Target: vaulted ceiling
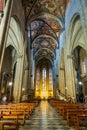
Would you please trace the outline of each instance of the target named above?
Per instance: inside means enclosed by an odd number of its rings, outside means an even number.
[[[28,30],[28,36],[30,37],[31,47],[32,47],[35,60],[38,60],[44,58],[49,58],[47,59],[53,60],[56,55],[56,49],[59,48],[59,37],[61,32],[64,28],[65,11],[69,0],[22,0],[23,5],[25,10],[26,22],[26,26]]]

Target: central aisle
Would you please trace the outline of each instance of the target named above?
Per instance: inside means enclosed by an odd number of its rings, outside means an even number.
[[[51,105],[47,102],[49,101],[44,101],[46,100],[42,101],[41,102],[38,107],[36,107],[34,112],[30,118],[30,119],[26,121],[25,125],[20,128],[20,130],[75,130],[75,128],[70,127],[70,128],[68,127],[66,121],[62,119],[62,117],[57,113],[56,112],[52,106],[49,106]]]

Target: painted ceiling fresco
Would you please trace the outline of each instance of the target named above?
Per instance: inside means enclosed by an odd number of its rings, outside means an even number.
[[[46,12],[50,13],[57,16],[58,18],[61,14],[64,15],[66,4],[66,0],[22,0],[25,8],[26,15],[27,15],[31,14],[29,13],[32,12],[31,15],[31,17],[39,13]],[[33,9],[32,6],[33,4],[34,6],[34,7]],[[31,7],[32,9],[31,11]]]
[[[54,23],[51,24],[52,21],[48,21],[48,25],[43,21],[41,21],[37,20],[39,21],[34,21],[31,23],[31,27],[32,33],[31,31],[32,41],[36,35],[45,34],[49,35],[55,38],[56,38],[56,34],[54,30],[55,30],[55,28],[56,28],[56,32],[58,32],[59,28],[60,29],[59,25],[57,25],[57,28],[55,26]],[[50,27],[54,26],[53,27],[53,28]],[[49,26],[50,25],[52,26]]]
[[[26,20],[26,25],[28,29],[28,36],[30,37],[33,50],[34,54],[34,58],[36,55],[36,58],[41,57],[47,57],[54,58],[56,49],[57,48],[59,47],[59,41],[58,41],[60,34],[64,28],[64,22],[65,12],[67,5],[67,4],[69,0],[22,0],[23,5],[25,10]]]
[[[35,52],[40,49],[42,48],[45,49],[43,48],[47,49],[47,48],[54,52],[55,52],[55,50],[57,46],[57,42],[55,42],[55,40],[49,37],[47,37],[43,39],[43,37],[41,37],[36,40],[35,41],[33,44],[33,49],[34,47]]]

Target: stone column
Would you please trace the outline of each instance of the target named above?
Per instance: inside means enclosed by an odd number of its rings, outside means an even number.
[[[32,69],[31,76],[32,74],[31,81],[31,89],[35,90],[33,89],[35,89],[34,82],[35,70],[35,62],[32,58]]]
[[[23,100],[23,101],[28,99],[28,90],[29,92],[28,87],[28,78],[29,72],[28,68],[25,68],[24,71],[23,80],[22,93],[24,90],[24,92],[26,96],[22,95],[24,96],[20,98]]]
[[[46,89],[48,92],[49,88],[49,68],[47,66],[46,70],[47,74],[46,81],[46,87],[47,85]]]
[[[8,0],[6,3],[5,10],[4,11],[4,15],[1,21],[0,26],[0,73],[1,71],[2,63],[3,61],[4,53],[6,45],[6,43],[8,32],[10,21],[12,8],[13,2],[13,0]]]
[[[30,87],[28,88],[33,89],[33,65],[34,67],[33,62],[33,51],[31,47],[31,49],[30,52],[31,50],[30,57]]]
[[[75,77],[74,73],[73,64],[72,57],[67,53],[67,49],[66,48],[64,53],[66,53],[64,55],[65,59],[64,57],[65,63],[65,75],[66,79],[65,77],[66,81],[65,80],[66,84],[66,86],[64,87],[66,87],[65,90],[66,88],[66,93],[67,97],[68,95],[72,97],[74,99],[76,99],[76,95],[75,86]]]
[[[81,24],[83,33],[84,37],[83,35],[84,40],[83,45],[84,43],[83,47],[84,46],[86,50],[87,47],[87,0],[79,0],[80,4],[80,10]],[[86,44],[84,44],[85,42]],[[75,1],[76,0],[74,0],[74,1]]]
[[[41,96],[42,88],[42,68],[40,68],[40,94]]]
[[[55,69],[53,64],[52,68],[52,72],[53,76],[52,74],[53,78],[53,93],[54,97],[56,97],[56,93],[55,80],[56,80],[55,73]]]
[[[13,98],[14,102],[20,102],[21,96],[22,83],[23,69],[23,65],[24,57],[22,56],[18,57],[17,60],[16,71],[14,83],[13,94]]]
[[[24,75],[23,78],[24,76],[23,81],[23,89],[24,87],[26,91],[28,88],[28,69],[26,67],[24,71]]]
[[[47,88],[48,96],[50,96],[49,87],[49,67],[47,67]]]
[[[58,67],[59,71],[58,69],[59,73],[59,78],[58,76],[59,80],[59,84],[58,88],[60,92],[66,96],[65,91],[66,82],[65,81],[65,70],[64,57],[64,49],[62,47],[59,59],[59,66]]]
[[[30,44],[30,38],[28,36],[28,64],[29,70],[28,74],[29,72],[28,77],[28,88],[30,89],[31,88],[30,84],[31,86],[31,80],[30,82],[31,78],[30,75],[31,77],[31,69],[30,71],[31,67],[31,50],[30,46],[31,42]]]

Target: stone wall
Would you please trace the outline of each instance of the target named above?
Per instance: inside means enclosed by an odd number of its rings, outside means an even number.
[[[19,23],[20,27],[23,32],[25,38],[25,18],[24,9],[22,5],[21,0],[13,0],[13,6],[12,11],[12,15]]]

